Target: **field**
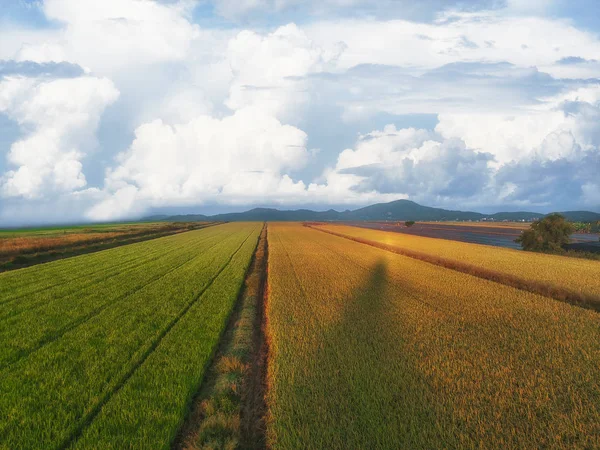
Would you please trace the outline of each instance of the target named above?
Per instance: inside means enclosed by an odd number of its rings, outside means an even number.
[[[0,448],[169,448],[183,420],[229,317],[257,243],[262,224],[226,224],[45,264],[0,275],[0,418]]]
[[[443,239],[515,249],[521,249],[521,245],[515,242],[524,229],[529,228],[530,224],[514,223],[491,223],[447,222],[419,222],[411,227],[406,227],[403,222],[356,222],[348,224],[355,226],[371,229],[397,232],[410,235]],[[576,233],[571,236],[572,243],[579,245],[598,244],[598,233]]]
[[[488,275],[497,281],[508,283],[514,282],[521,283],[520,287],[527,288],[542,293],[556,294],[556,297],[566,296],[575,302],[586,303],[593,307],[600,306],[600,283],[597,278],[600,271],[600,262],[559,256],[519,251],[440,239],[435,239],[341,225],[317,225],[319,229],[340,234],[354,239],[361,240],[404,252],[408,255],[414,255],[430,262],[436,263],[484,277]]]
[[[598,313],[298,225],[274,224],[269,226],[269,265],[268,334],[270,345],[268,376],[268,438],[272,448],[596,448],[600,447],[600,332]],[[470,254],[466,249],[458,257],[487,261],[477,246]],[[571,277],[583,284],[579,271]],[[597,282],[587,285],[593,291],[599,287]],[[561,273],[558,262],[550,271]],[[501,250],[487,248],[490,255]],[[378,233],[368,232],[374,240]]]
[[[529,228],[530,223],[524,222],[483,222],[445,221],[440,222],[419,222],[424,224],[433,225],[439,225],[464,226],[486,228],[502,228],[522,230]]]
[[[0,230],[0,271],[15,269],[24,267],[39,263],[105,249],[191,230],[202,228],[210,224],[201,222],[189,223],[159,223],[150,222],[142,223],[101,224],[80,226],[19,229]]]
[[[600,262],[548,255],[343,225],[281,223],[230,223],[218,224],[3,273],[0,282],[0,449],[195,449],[466,448],[600,448]],[[34,231],[77,236],[81,229]]]

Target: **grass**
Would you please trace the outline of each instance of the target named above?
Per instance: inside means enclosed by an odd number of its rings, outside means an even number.
[[[527,252],[481,245],[374,230],[369,230],[356,227],[331,225],[315,225],[318,229],[342,235],[354,240],[398,252],[419,259],[530,291],[562,300],[600,310],[600,284],[598,280],[600,265],[597,261],[567,258],[561,256]]]
[[[150,227],[157,227],[164,226],[167,222],[141,222],[125,222],[105,223],[89,224],[67,225],[33,227],[13,228],[8,228],[0,229],[0,238],[7,237],[29,235],[27,236],[42,235],[63,235],[69,233],[96,232],[137,228],[138,229],[146,229]]]
[[[0,275],[0,312],[3,322],[0,355],[0,417],[0,448],[162,448],[168,448],[185,416],[193,395],[202,379],[205,367],[212,356],[236,299],[260,232],[261,224],[227,224],[64,260]]]
[[[268,336],[271,351],[268,370],[268,440],[274,449],[311,448],[594,448],[600,446],[600,333],[598,313],[294,224],[269,224],[269,267]],[[482,247],[489,253],[501,250]],[[473,253],[481,252],[481,247],[475,246]]]
[[[77,226],[62,228],[32,229],[26,229],[7,231],[0,231],[0,271],[17,269],[40,263],[114,247],[201,228],[205,227],[211,224],[198,222],[199,223],[145,223],[109,225],[105,224],[89,226]]]

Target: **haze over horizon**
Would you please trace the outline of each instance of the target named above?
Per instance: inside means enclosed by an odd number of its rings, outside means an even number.
[[[0,13],[0,225],[36,223],[122,220],[168,210],[209,214],[250,209],[255,206],[289,209],[342,210],[405,198],[426,206],[482,212],[600,210],[600,2],[593,0],[475,0],[471,1],[345,0],[22,0],[3,3]]]

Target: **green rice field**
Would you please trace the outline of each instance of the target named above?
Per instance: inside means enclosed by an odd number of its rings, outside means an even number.
[[[233,307],[258,240],[262,223],[222,225],[54,262],[0,275],[0,418],[0,447],[5,449],[26,448],[168,448],[184,418],[191,399],[201,381],[204,370],[214,351]]]

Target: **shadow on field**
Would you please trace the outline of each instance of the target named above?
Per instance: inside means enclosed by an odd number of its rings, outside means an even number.
[[[312,358],[312,369],[308,374],[310,379],[303,381],[315,397],[310,401],[322,403],[315,406],[316,417],[311,418],[311,426],[319,428],[311,430],[318,439],[315,448],[432,448],[442,443],[452,448],[452,436],[441,436],[439,408],[434,411],[432,397],[424,379],[415,366],[414,352],[405,347],[402,337],[402,314],[398,314],[398,304],[392,305],[388,295],[394,284],[388,283],[386,262],[382,259],[374,267],[354,295],[343,302],[339,321],[332,327],[324,330],[321,342]]]

